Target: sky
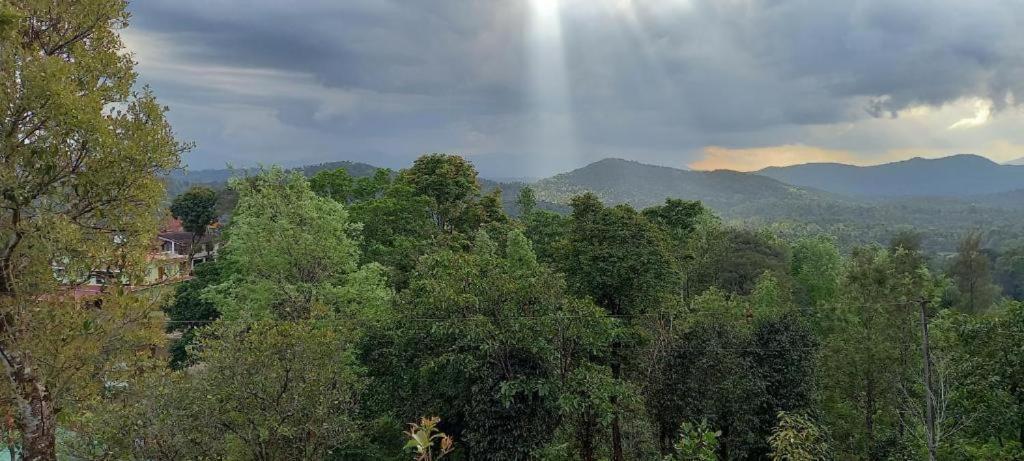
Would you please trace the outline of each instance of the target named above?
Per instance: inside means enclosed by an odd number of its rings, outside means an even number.
[[[426,152],[456,153],[471,159],[483,175],[495,178],[543,177],[610,156],[681,168],[755,170],[768,166],[827,161],[867,165],[909,158],[973,152],[1001,162],[1024,156],[1024,9],[1014,0],[132,0],[132,25],[121,33],[138,64],[140,83],[153,87],[180,139],[196,143],[183,160],[192,169],[275,164],[294,166],[349,159],[399,169]]]

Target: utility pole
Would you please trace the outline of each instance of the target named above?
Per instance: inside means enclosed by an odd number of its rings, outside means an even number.
[[[922,345],[924,382],[926,403],[925,421],[926,429],[927,445],[929,456],[929,461],[937,461],[935,410],[935,396],[932,385],[933,381],[930,354],[929,336],[927,312],[927,301],[923,299],[920,303],[920,311],[922,334]]]

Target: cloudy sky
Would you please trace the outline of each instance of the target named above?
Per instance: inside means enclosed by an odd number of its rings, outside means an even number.
[[[185,163],[196,169],[276,163],[288,166],[350,159],[397,169],[424,152],[456,152],[470,158],[490,177],[536,177],[570,169],[608,156],[678,167],[748,169],[821,160],[868,164],[917,156],[934,157],[954,153],[979,153],[1000,162],[1024,156],[1024,12],[1018,0],[363,0],[132,0],[133,23],[122,35],[139,63],[141,82],[151,85],[170,110],[170,118],[181,138],[198,144]]]

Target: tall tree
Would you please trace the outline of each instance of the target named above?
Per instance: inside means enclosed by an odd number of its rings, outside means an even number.
[[[133,93],[136,78],[131,55],[126,52],[117,31],[128,24],[125,0],[87,0],[72,2],[47,2],[15,0],[0,3],[0,132],[0,304],[4,320],[0,329],[0,356],[17,409],[24,460],[55,459],[56,414],[60,408],[25,341],[35,337],[36,316],[54,307],[42,307],[57,287],[52,268],[60,265],[66,280],[77,280],[94,268],[136,268],[155,225],[153,217],[164,190],[158,175],[177,165],[183,146],[176,142],[164,117],[164,110],[149,91]]]
[[[1024,301],[1024,245],[1019,245],[1010,248],[1000,254],[996,260],[995,273],[995,277],[1002,289],[1003,293],[1007,296],[1019,301]]]
[[[197,245],[206,234],[208,227],[213,224],[217,217],[216,207],[217,203],[217,194],[213,189],[202,186],[194,186],[187,191],[175,197],[171,204],[170,209],[172,216],[181,221],[184,230],[192,234],[188,257],[190,265],[195,254]]]
[[[913,266],[908,261],[920,261],[918,256],[901,248],[895,252],[869,247],[855,250],[842,276],[840,292],[836,302],[825,309],[826,338],[824,342],[821,373],[824,380],[822,399],[830,427],[834,428],[840,451],[850,455],[868,459],[888,459],[899,456],[911,448],[912,431],[916,430],[904,416],[907,404],[922,409],[924,402],[920,365],[922,361],[920,307],[922,302],[935,300],[939,284],[923,266]]]
[[[552,439],[563,414],[572,410],[563,406],[562,394],[571,393],[573,399],[592,390],[577,385],[581,366],[588,356],[603,348],[589,339],[593,334],[607,341],[611,330],[610,321],[593,305],[568,297],[563,279],[538,263],[523,234],[513,229],[501,246],[482,231],[477,234],[471,252],[440,250],[421,259],[408,288],[400,295],[402,309],[396,324],[386,326],[397,347],[374,347],[369,362],[379,371],[381,382],[390,382],[392,373],[403,377],[393,388],[400,396],[388,399],[405,420],[413,412],[445,415],[442,426],[460,442],[462,452],[471,458],[504,459],[529,459]],[[399,356],[388,358],[387,350],[396,350]],[[395,363],[398,370],[378,364]]]
[[[664,228],[673,241],[681,245],[685,243],[698,224],[701,217],[711,212],[699,201],[691,201],[668,198],[663,205],[644,209],[642,213],[649,221]]]
[[[817,307],[833,300],[838,292],[841,267],[841,258],[838,250],[832,240],[826,237],[800,239],[794,246],[791,267],[791,273],[797,285],[801,290],[800,294],[810,307]]]
[[[350,221],[344,206],[332,200],[316,196],[300,173],[287,173],[276,167],[253,177],[233,181],[232,187],[239,191],[240,199],[227,234],[227,241],[222,257],[224,281],[205,289],[204,295],[227,319],[302,319],[321,311],[345,312],[354,316],[368,310],[381,309],[389,303],[390,295],[383,278],[383,268],[375,264],[360,266],[360,251],[357,242],[359,227]]]
[[[950,310],[940,313],[934,324],[935,348],[940,359],[936,386],[942,413],[937,419],[937,433],[947,458],[952,459],[954,454],[962,459],[1016,459],[1024,455],[1024,358],[1020,339],[1024,334],[1024,304],[1014,301],[1003,301],[983,315],[972,315]]]
[[[537,204],[536,194],[532,187],[526,185],[521,188],[517,197],[516,204],[518,207],[519,216],[524,217],[528,216],[536,210]]]
[[[322,170],[316,173],[310,180],[310,187],[314,192],[323,197],[332,199],[341,203],[349,203],[352,197],[355,182],[346,169],[341,168],[330,170]]]
[[[985,310],[992,304],[996,297],[998,288],[992,282],[989,255],[982,250],[981,233],[971,232],[960,242],[957,253],[950,268],[950,274],[958,289],[959,301],[959,307],[967,312],[974,313]]]
[[[472,164],[457,155],[430,154],[419,157],[411,168],[402,172],[402,180],[411,185],[418,195],[422,195],[432,199],[431,210],[438,228],[447,231],[455,230],[460,225],[459,220],[471,204],[475,202],[480,192],[476,171]]]
[[[624,379],[624,367],[629,366],[631,356],[635,351],[629,345],[636,342],[642,335],[643,317],[659,313],[660,309],[674,300],[679,281],[678,272],[667,241],[662,231],[639,213],[625,205],[606,209],[595,195],[589,193],[574,198],[571,203],[573,209],[565,259],[563,268],[571,286],[578,294],[592,299],[611,316],[621,318],[625,329],[620,339],[613,344],[610,365],[614,379]],[[619,461],[625,460],[622,437],[621,412],[617,409],[613,415],[611,430],[612,460]]]

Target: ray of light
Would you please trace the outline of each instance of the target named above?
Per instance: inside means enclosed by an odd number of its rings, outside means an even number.
[[[569,78],[565,54],[565,45],[562,33],[562,0],[530,0],[530,19],[526,36],[530,82],[530,106],[534,137],[530,144],[545,164],[534,166],[539,171],[548,171],[575,165],[579,157],[569,83]]]

